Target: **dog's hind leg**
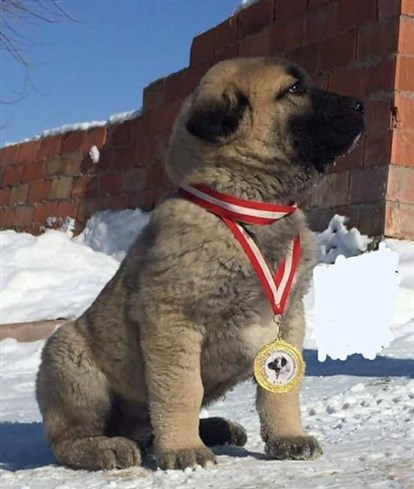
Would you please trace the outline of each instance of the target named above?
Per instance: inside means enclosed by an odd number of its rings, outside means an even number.
[[[199,431],[200,437],[205,445],[210,447],[218,445],[223,445],[227,444],[241,447],[245,445],[247,441],[247,436],[243,426],[235,422],[219,417],[212,417],[210,418],[204,418],[200,419]]]
[[[44,420],[44,425],[47,439],[51,446],[58,462],[73,468],[92,470],[122,468],[140,464],[141,454],[135,442],[123,437],[112,437],[106,436],[108,424],[112,413],[112,398],[106,377],[96,364],[84,337],[77,329],[75,323],[70,323],[61,327],[48,341],[44,349],[37,381],[37,398]]]

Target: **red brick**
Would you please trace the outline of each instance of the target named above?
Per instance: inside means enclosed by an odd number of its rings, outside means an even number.
[[[332,173],[325,175],[321,181],[317,183],[317,188],[310,194],[307,205],[309,207],[329,207],[339,205],[343,205],[348,203],[349,179],[349,172],[345,172],[338,173]]]
[[[51,185],[49,194],[49,198],[53,200],[59,200],[66,199],[70,198],[71,192],[72,192],[73,178],[69,177],[59,177],[54,179],[53,178]]]
[[[59,154],[60,152],[62,140],[62,135],[60,134],[55,136],[43,137],[41,140],[39,152],[38,156],[40,158],[53,156]]]
[[[35,205],[34,212],[33,221],[40,225],[44,225],[48,217],[57,217],[57,205],[49,203],[41,203]]]
[[[75,178],[72,190],[72,195],[71,193],[72,198],[97,197],[97,178],[94,176],[81,176],[76,178]]]
[[[388,166],[378,166],[380,167],[366,168],[358,170],[351,173],[350,182],[350,201],[353,203],[382,201],[385,197],[388,172]]]
[[[150,134],[154,135],[166,132],[171,130],[178,112],[182,102],[175,102],[155,109],[149,113],[150,119],[149,124]]]
[[[4,208],[0,209],[0,228],[4,228],[2,229],[8,228],[12,226],[14,214],[15,212],[15,208]]]
[[[156,159],[160,160],[161,161],[165,161],[166,156],[169,145],[169,142],[171,134],[170,132],[162,134],[161,134],[156,137],[156,146],[155,153]]]
[[[399,201],[414,204],[414,167],[404,167],[396,165],[390,165],[389,169],[387,190],[387,194],[386,198],[390,200]]]
[[[166,180],[166,174],[164,166],[161,162],[157,161],[149,167],[147,168],[146,177],[146,188],[156,189],[164,184]]]
[[[317,42],[332,37],[336,34],[336,26],[337,2],[331,2],[309,11],[305,20],[305,43]]]
[[[84,221],[97,211],[103,208],[103,200],[95,198],[86,198],[79,202],[76,215],[76,220]]]
[[[0,206],[3,206],[8,204],[9,197],[10,193],[10,189],[6,188],[0,188]]]
[[[199,83],[202,78],[209,68],[207,64],[201,65],[195,67],[191,67],[187,69],[186,79],[186,83],[189,94],[194,90]],[[222,51],[215,53],[215,62],[218,62],[223,59],[233,58],[238,56],[238,46],[237,44],[233,46],[229,46]],[[231,54],[231,50],[234,46],[237,50],[235,55]],[[225,56],[227,53],[231,55],[225,58],[220,58],[221,55]]]
[[[392,131],[388,131],[375,134],[368,134],[366,138],[364,150],[364,167],[371,167],[375,166],[388,165],[390,162],[391,153],[391,149]]]
[[[53,176],[66,175],[71,176],[79,174],[81,170],[83,159],[83,154],[79,151],[75,151],[70,153],[66,153],[62,155],[56,155],[47,159],[44,164],[44,172],[46,176]]]
[[[56,216],[64,219],[68,217],[75,218],[75,217],[77,213],[77,205],[79,205],[75,202],[62,202],[57,205]]]
[[[300,65],[306,70],[308,74],[312,76],[317,73],[317,67],[318,55],[317,46],[314,44],[307,46],[298,48],[288,53],[288,59]]]
[[[283,24],[274,24],[270,30],[270,48],[269,55],[277,55],[296,48],[302,45],[304,33],[304,20],[302,16],[297,16],[287,21]]]
[[[248,37],[241,40],[239,46],[239,55],[242,57],[248,57],[265,56],[269,55],[270,51],[270,30],[268,29]]]
[[[396,128],[404,130],[405,129],[414,129],[414,98],[408,97],[401,93],[395,93],[394,100],[395,119],[394,123]]]
[[[397,238],[414,240],[414,205],[397,202],[386,202],[385,226],[384,235]]]
[[[190,51],[190,65],[196,65],[202,63],[214,57],[214,49],[215,33],[214,29],[210,29],[210,30],[201,34],[193,39]]]
[[[123,192],[128,194],[133,193],[137,193],[143,191],[146,187],[146,168],[137,168],[126,172],[123,176]]]
[[[398,19],[394,19],[386,23],[377,23],[361,27],[358,33],[358,39],[357,58],[361,61],[384,57],[397,52],[399,21]]]
[[[355,59],[356,49],[356,34],[354,30],[350,32],[347,32],[325,41],[320,45],[319,60],[319,69],[322,71],[329,71],[336,68],[345,67],[351,63]]]
[[[127,145],[131,143],[131,121],[126,121],[119,124],[115,124],[110,127],[108,131],[108,143],[112,146],[123,146]]]
[[[138,208],[148,211],[152,210],[154,206],[154,201],[153,194],[152,190],[145,190],[137,194],[133,194],[129,195],[128,200],[128,207],[133,209]]]
[[[254,34],[271,24],[274,16],[274,6],[272,0],[262,0],[261,2],[255,3],[244,9],[239,13],[239,32],[242,38],[243,37]]]
[[[357,226],[361,233],[371,236],[379,236],[383,235],[384,231],[385,209],[385,202],[379,202],[381,203],[369,204],[363,204],[358,206],[358,222]]]
[[[142,107],[144,112],[151,110],[155,108],[164,104],[165,100],[165,78],[160,78],[150,84],[144,88],[143,93],[143,102]]]
[[[3,167],[16,164],[17,162],[18,145],[14,144],[14,145],[7,146],[2,148],[0,148],[0,166]]]
[[[82,165],[84,160],[82,152],[78,151],[73,152],[64,154],[61,157],[61,162],[63,170],[64,175],[70,176],[74,176],[79,174],[82,170]]]
[[[386,60],[376,65],[368,68],[368,76],[367,93],[370,94],[376,91],[391,91],[394,89],[395,67],[395,60]]]
[[[22,180],[23,173],[24,167],[22,166],[9,166],[4,169],[3,177],[2,182],[3,185],[14,185],[20,183]]]
[[[304,14],[306,10],[307,6],[307,0],[275,0],[275,18],[276,22],[283,22],[292,17],[296,15]]]
[[[329,76],[325,74],[320,74],[315,77],[314,78],[314,82],[317,87],[323,90],[327,90],[328,88],[329,80]]]
[[[376,21],[377,15],[377,4],[376,0],[360,0],[357,5],[354,1],[344,0],[339,0],[337,15],[337,26],[338,32],[342,32],[348,30],[353,27],[370,23]]]
[[[215,42],[215,50],[217,53],[217,49],[223,48],[229,45],[234,44],[237,42],[239,34],[239,18],[237,15],[229,18],[224,21],[216,26],[214,30]]]
[[[105,145],[107,136],[107,129],[104,125],[99,127],[95,127],[90,129],[84,133],[84,140],[83,147],[88,153],[92,146],[97,146],[99,149]]]
[[[169,76],[165,79],[165,103],[167,104],[175,101],[179,99],[182,99],[188,95],[188,91],[186,82],[186,78],[187,70],[184,69],[173,74]]]
[[[154,157],[156,153],[156,142],[155,138],[146,138],[148,139],[143,139],[137,142],[133,147],[134,153],[134,161],[136,162],[135,166],[146,166]]]
[[[22,177],[22,181],[25,182],[31,182],[39,179],[42,178],[43,174],[43,160],[38,159],[33,161],[32,161],[25,164]]]
[[[222,61],[239,57],[239,43],[227,46],[221,49],[219,48],[215,53],[213,61],[213,64],[215,64]],[[196,85],[191,88],[194,89],[197,84]]]
[[[150,124],[152,115],[151,114],[155,111],[151,110],[132,120],[131,123],[131,140],[133,143],[142,139],[147,138],[150,131]]]
[[[124,171],[135,167],[139,165],[139,161],[136,152],[136,145],[130,145],[124,147],[114,148],[111,153],[111,159],[110,168],[114,170],[120,171]]]
[[[28,162],[33,161],[37,158],[40,147],[40,140],[31,141],[19,144],[16,158],[18,163],[24,163]]]
[[[40,180],[31,183],[29,188],[28,199],[27,199],[29,203],[39,202],[47,199],[49,195],[50,187],[51,184],[50,181],[44,180]]]
[[[401,14],[406,15],[413,15],[414,13],[414,0],[400,0],[401,2]]]
[[[399,18],[400,25],[399,30],[398,48],[398,52],[404,54],[414,54],[414,18],[410,17],[405,17],[403,16]]]
[[[414,131],[409,131],[395,130],[393,133],[391,162],[394,164],[406,166],[414,166]]]
[[[122,190],[122,177],[120,173],[108,173],[110,174],[99,175],[99,183],[98,187],[100,195],[119,194]]]
[[[85,136],[85,132],[80,130],[76,131],[70,132],[63,134],[62,138],[61,149],[61,153],[65,153],[72,152],[82,149],[84,144]]]
[[[15,212],[13,218],[13,226],[18,227],[26,227],[31,225],[33,221],[34,210],[33,207],[27,206],[20,206],[15,209]]]
[[[378,17],[380,21],[386,19],[400,15],[401,0],[378,0]]]
[[[9,205],[11,205],[24,204],[26,201],[28,193],[29,188],[29,184],[22,184],[24,185],[20,185],[12,187],[10,191],[9,201]]]
[[[361,98],[366,96],[368,77],[366,68],[360,67],[362,68],[353,68],[349,70],[335,72],[330,74],[329,79],[329,90],[345,95]]]
[[[370,133],[375,133],[380,131],[387,130],[391,129],[392,119],[392,114],[391,110],[392,106],[391,101],[377,100],[369,100],[365,102],[366,117],[367,131]]]
[[[318,7],[327,3],[329,3],[333,1],[331,0],[308,0],[308,8],[311,9]]]
[[[399,90],[408,91],[414,91],[414,75],[413,77],[414,69],[414,57],[404,56],[397,56],[396,72],[395,89]]]
[[[365,138],[363,136],[363,139],[353,151],[349,154],[344,157],[338,158],[335,165],[331,165],[327,168],[329,173],[334,173],[361,168],[363,167],[364,149]]]
[[[105,204],[105,208],[107,209],[116,210],[120,210],[127,209],[128,207],[128,196],[126,195],[118,195],[120,196],[116,196],[106,197],[104,202]]]

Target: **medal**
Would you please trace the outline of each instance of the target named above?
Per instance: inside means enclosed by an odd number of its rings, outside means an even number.
[[[278,393],[285,393],[290,391],[298,385],[304,376],[305,366],[302,356],[298,349],[292,345],[280,339],[277,339],[262,348],[257,355],[254,361],[254,375],[256,380],[261,387],[269,392]]]

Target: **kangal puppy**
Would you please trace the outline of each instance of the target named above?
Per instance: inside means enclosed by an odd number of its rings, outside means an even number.
[[[243,428],[234,422],[219,418],[199,419],[200,408],[219,397],[237,383],[252,376],[254,359],[259,350],[277,336],[271,310],[261,284],[240,245],[220,218],[177,194],[165,198],[153,212],[149,224],[140,235],[115,275],[88,310],[78,320],[67,323],[49,338],[44,349],[37,381],[37,397],[44,420],[46,435],[58,462],[74,468],[95,470],[121,468],[140,464],[144,450],[152,445],[160,468],[180,469],[216,460],[209,446],[227,443],[243,446],[247,440]],[[330,163],[351,148],[363,129],[363,106],[358,100],[317,89],[300,68],[283,60],[255,58],[229,60],[215,65],[204,77],[195,91],[184,104],[175,124],[166,163],[170,178],[177,185],[201,183],[221,193],[252,201],[287,205]],[[301,241],[301,257],[280,329],[281,337],[301,351],[304,334],[304,318],[302,300],[311,279],[315,253],[313,239],[300,209],[268,226],[244,225],[269,265],[274,268],[285,258],[290,241],[299,234]],[[311,459],[321,454],[317,439],[304,433],[301,422],[298,387],[286,394],[275,394],[258,387],[257,406],[266,453],[273,459]]]

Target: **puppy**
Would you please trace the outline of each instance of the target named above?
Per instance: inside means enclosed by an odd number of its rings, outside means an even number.
[[[92,470],[120,468],[141,464],[143,450],[152,445],[159,466],[164,469],[181,469],[199,464],[204,466],[216,459],[208,446],[222,443],[245,444],[246,438],[243,427],[222,418],[199,419],[200,408],[216,399],[237,383],[252,376],[254,359],[259,350],[277,336],[271,310],[260,282],[239,244],[219,217],[176,194],[165,198],[153,212],[149,224],[140,235],[115,275],[88,310],[78,319],[61,327],[46,343],[37,380],[37,395],[47,438],[59,463],[72,467]],[[203,184],[221,193],[252,201],[280,204],[292,203],[326,166],[351,148],[364,128],[363,105],[357,100],[317,89],[300,68],[284,60],[257,58],[228,60],[217,64],[204,77],[195,91],[184,104],[173,129],[166,165],[170,180],[177,185]],[[305,329],[302,299],[308,287],[315,261],[314,240],[300,209],[268,226],[245,225],[245,229],[254,240],[269,265],[275,268],[285,257],[292,238],[300,234],[301,258],[280,327],[281,338],[301,350]],[[273,459],[313,459],[322,453],[317,440],[303,431],[300,415],[299,387],[285,394],[272,394],[258,387],[257,406],[266,453]]]

